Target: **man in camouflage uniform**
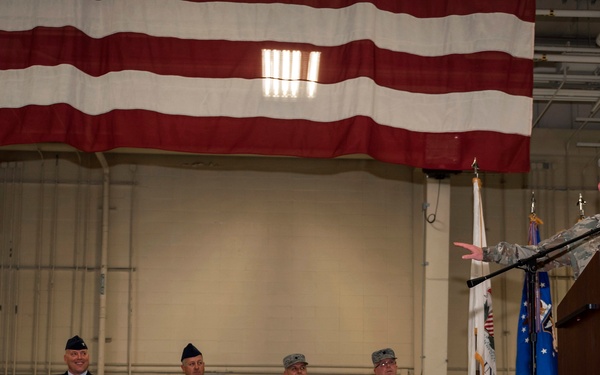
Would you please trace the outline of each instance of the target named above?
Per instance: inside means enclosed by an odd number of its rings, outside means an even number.
[[[536,245],[521,245],[501,242],[496,245],[481,248],[475,245],[454,241],[454,245],[470,250],[470,254],[463,255],[461,259],[471,259],[488,262],[494,262],[508,265],[513,264],[522,259],[530,257],[539,251],[550,248],[585,234],[600,227],[600,214],[581,220],[569,229],[560,232],[548,239],[542,241]],[[579,276],[592,257],[600,247],[600,231],[588,236],[559,249],[538,260],[543,262],[548,257],[553,258],[538,270],[546,271],[552,268],[569,265],[572,267],[575,279]],[[557,258],[552,257],[559,254]],[[568,248],[571,251],[565,252]]]

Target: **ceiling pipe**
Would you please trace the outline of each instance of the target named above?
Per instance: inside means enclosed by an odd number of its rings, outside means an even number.
[[[534,99],[539,100],[543,99],[546,100],[555,96],[554,101],[576,101],[595,102],[600,99],[600,91],[594,90],[563,89],[560,91],[560,95],[555,95],[555,89],[553,88],[546,89],[538,88],[534,88],[533,93]]]
[[[564,10],[542,9],[536,9],[536,16],[562,17],[588,18],[600,18],[600,11],[582,10]]]
[[[568,75],[545,73],[534,73],[534,82],[560,82],[564,80],[565,82],[578,83],[600,83],[600,76],[598,75],[568,74]]]
[[[600,18],[600,11],[584,10],[565,10],[543,9],[536,9],[536,16],[547,17],[556,17],[579,18]],[[600,46],[600,34],[596,38],[596,44]]]
[[[596,142],[577,142],[576,145],[578,147],[598,148],[600,148],[600,143]]]
[[[559,46],[551,46],[535,45],[533,50],[539,52],[544,51],[548,52],[569,53],[594,54],[600,54],[600,48],[584,47]]]
[[[535,53],[533,57],[534,61],[553,62],[579,63],[600,64],[600,56],[569,55],[561,54],[547,54]]]
[[[577,122],[587,122],[596,123],[600,123],[600,118],[586,118],[578,117],[574,120]]]

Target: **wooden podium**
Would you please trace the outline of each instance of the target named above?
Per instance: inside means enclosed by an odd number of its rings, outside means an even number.
[[[591,374],[600,369],[600,255],[597,251],[581,274],[557,307],[558,349],[558,375],[585,374]]]

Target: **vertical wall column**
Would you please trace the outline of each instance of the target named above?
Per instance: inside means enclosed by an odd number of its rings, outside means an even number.
[[[101,253],[99,306],[98,339],[98,364],[97,375],[104,375],[105,366],[106,320],[106,296],[107,280],[108,258],[108,241],[109,219],[109,209],[110,211],[109,200],[110,182],[109,167],[102,153],[96,153],[103,169],[103,193],[102,216],[102,236]]]
[[[447,360],[448,350],[447,346],[448,324],[449,257],[450,205],[450,181],[446,178],[435,178],[427,177],[426,182],[426,204],[424,241],[423,310],[423,347],[422,374],[433,375],[447,375]]]

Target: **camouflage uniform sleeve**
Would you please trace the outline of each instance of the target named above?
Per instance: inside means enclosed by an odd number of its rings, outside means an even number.
[[[558,257],[554,260],[562,265],[571,265],[575,278],[581,273],[591,258],[600,247],[600,232],[596,232],[595,234],[581,239],[553,252],[550,256],[556,256]],[[594,216],[585,218],[581,220],[570,229],[559,233],[543,243],[546,248],[559,245],[564,242],[573,239],[577,237],[586,235],[590,231],[600,227],[600,214]]]
[[[531,245],[525,246],[503,242],[496,245],[483,248],[483,260],[489,262],[494,262],[508,265],[513,264],[522,259],[532,256],[543,248],[545,249],[553,247],[586,233],[596,228],[600,227],[600,214],[582,220],[569,229],[560,232],[546,240],[542,241],[537,245]],[[545,271],[558,267],[567,265],[571,265],[573,269],[575,277],[579,275],[589,260],[600,247],[600,232],[599,234],[576,242],[569,245],[572,251],[566,252],[564,247],[559,249],[540,259],[540,261],[547,260],[548,256],[552,258],[548,263],[543,266],[540,270]]]
[[[505,242],[501,242],[496,245],[482,248],[483,250],[483,261],[489,262],[493,262],[508,265],[513,264],[524,258],[527,258],[535,254],[538,250],[538,246],[524,246]]]

